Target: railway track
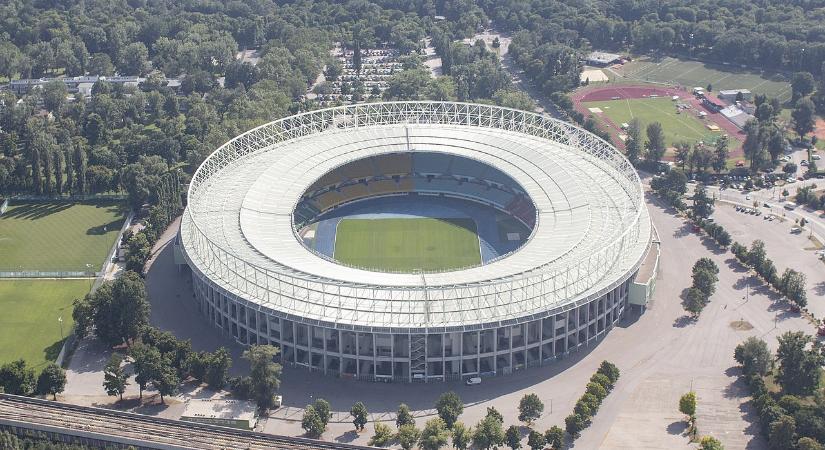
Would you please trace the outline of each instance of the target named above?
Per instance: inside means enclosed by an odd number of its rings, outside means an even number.
[[[275,449],[305,450],[328,449],[367,449],[371,447],[325,442],[308,439],[266,434],[224,427],[173,420],[99,408],[80,406],[0,393],[0,425],[95,439],[108,442],[129,445],[138,445],[143,448],[217,450],[244,449],[254,450]]]

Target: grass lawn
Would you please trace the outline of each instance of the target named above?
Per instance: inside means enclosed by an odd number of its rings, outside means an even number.
[[[338,224],[333,258],[345,264],[385,271],[395,271],[410,272],[416,270],[445,270],[481,264],[481,257],[475,221],[468,219],[451,219],[411,218],[409,219],[344,219]]]
[[[616,70],[629,79],[681,85],[688,88],[697,87],[705,87],[710,83],[714,92],[727,89],[748,89],[755,93],[760,93],[779,98],[783,102],[789,101],[791,96],[790,84],[784,75],[778,74],[766,74],[732,65],[713,64],[667,57],[657,59],[646,56],[642,56]]]
[[[61,329],[58,318],[62,316],[64,333],[68,334],[72,324],[72,301],[85,295],[89,289],[89,280],[0,280],[0,352],[0,364],[21,358],[34,367],[42,366],[45,362],[55,360],[62,346]]]
[[[696,116],[695,112],[691,110],[684,111],[680,114],[676,114],[676,108],[673,101],[668,98],[648,98],[644,99],[634,99],[588,102],[582,104],[589,108],[599,107],[604,112],[594,115],[598,118],[605,117],[611,121],[614,126],[619,126],[623,123],[628,123],[636,117],[641,122],[643,133],[649,123],[657,121],[661,123],[665,134],[666,145],[671,147],[682,140],[692,144],[700,140],[708,143],[715,142],[725,131],[711,131],[707,129],[704,122]]]
[[[31,203],[11,204],[7,212],[0,217],[0,270],[85,271],[87,263],[92,264],[96,270],[100,270],[104,259],[114,242],[124,219],[123,203],[115,202],[103,203]]]

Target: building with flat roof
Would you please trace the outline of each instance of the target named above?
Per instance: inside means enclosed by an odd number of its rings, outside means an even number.
[[[742,99],[746,101],[750,101],[753,99],[753,95],[751,91],[747,89],[733,89],[729,90],[722,90],[718,91],[717,95],[720,99],[731,103],[735,101],[738,94],[742,93]]]
[[[257,422],[256,410],[256,406],[253,402],[231,399],[190,399],[184,403],[184,410],[180,419],[185,421],[230,427],[250,430],[254,428]]]
[[[589,65],[601,67],[609,65],[617,62],[621,59],[621,55],[606,52],[594,51],[589,54],[586,59],[586,63]]]

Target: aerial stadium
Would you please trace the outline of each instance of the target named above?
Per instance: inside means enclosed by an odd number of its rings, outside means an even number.
[[[337,376],[380,381],[434,381],[503,374],[548,363],[601,339],[628,310],[630,288],[651,246],[652,229],[638,175],[626,159],[610,144],[575,126],[537,114],[488,105],[436,102],[394,102],[350,105],[298,114],[257,127],[229,141],[209,156],[192,177],[178,239],[182,256],[191,270],[197,306],[210,323],[242,344],[271,344],[280,348],[282,362]]]

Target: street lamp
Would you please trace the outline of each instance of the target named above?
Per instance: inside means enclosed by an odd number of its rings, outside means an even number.
[[[89,277],[89,291],[91,291],[92,287],[92,278],[94,277]],[[85,264],[85,265],[87,269],[91,269],[93,266],[92,264],[88,263]],[[87,270],[88,273],[91,270]]]
[[[59,316],[58,321],[60,325],[61,337],[61,342],[64,338],[63,323],[63,321],[62,316]]]

